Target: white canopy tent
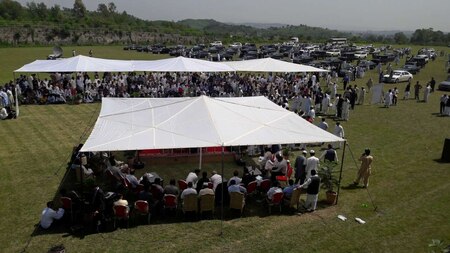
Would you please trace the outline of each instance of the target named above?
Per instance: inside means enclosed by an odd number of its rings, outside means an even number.
[[[103,98],[100,114],[92,132],[82,148],[81,152],[157,149],[227,146],[304,143],[339,142],[344,140],[308,122],[294,113],[280,107],[264,97],[212,98],[205,96],[198,97],[170,98]]]
[[[134,71],[141,71],[164,72],[234,72],[235,70],[227,65],[219,62],[213,62],[204,60],[188,58],[180,56],[180,57],[149,61],[139,60],[133,61],[133,65]]]
[[[222,62],[229,66],[237,71],[248,72],[283,72],[281,73],[290,72],[329,72],[326,70],[322,69],[300,64],[292,63],[284,61],[271,58],[265,58],[261,59],[256,59],[250,60],[236,61]]]
[[[45,73],[62,72],[113,72],[130,71],[134,71],[133,65],[133,61],[129,60],[116,60],[97,58],[80,55],[74,57],[54,60],[37,60],[31,63],[25,65],[14,71],[17,72],[41,72]]]

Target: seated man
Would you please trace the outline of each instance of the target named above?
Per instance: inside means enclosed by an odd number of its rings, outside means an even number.
[[[228,188],[228,191],[229,193],[234,192],[240,192],[244,194],[248,193],[247,192],[247,189],[244,187],[238,184],[237,184],[235,180],[230,180]]]
[[[274,163],[274,167],[273,167],[270,169],[271,173],[271,177],[272,181],[275,181],[276,177],[276,176],[285,175],[286,175],[287,169],[287,162],[283,157],[281,154],[277,154],[276,157],[276,159]]]
[[[187,183],[191,182],[194,188],[196,188],[197,183],[198,179],[198,174],[199,176],[200,171],[199,169],[195,169],[194,172],[190,172],[187,177],[185,181],[187,182],[185,183]]]
[[[234,180],[235,184],[239,185],[241,183],[242,179],[238,177],[239,173],[236,169],[233,173],[233,177],[231,178],[230,179],[228,183],[228,186],[230,186],[232,181]]]
[[[47,201],[47,206],[42,212],[40,222],[40,226],[45,229],[47,229],[50,227],[54,220],[58,220],[62,218],[64,214],[64,209],[60,208],[57,210],[54,209],[54,205],[53,201],[49,201],[48,203]]]
[[[206,183],[210,182],[210,180],[207,176],[207,172],[205,171],[202,172],[202,177],[198,180],[196,188],[197,192],[199,192],[202,188],[204,183]]]
[[[277,193],[281,193],[283,192],[281,188],[280,189],[280,185],[279,181],[275,181],[272,183],[272,187],[268,190],[267,195],[267,199],[268,201],[272,201],[273,197],[274,194]]]
[[[8,114],[6,108],[5,109],[4,107],[0,109],[0,120],[4,120],[8,118]]]
[[[311,170],[311,177],[306,180],[305,183],[297,187],[298,188],[304,188],[306,189],[307,197],[305,203],[305,207],[309,213],[315,211],[317,202],[321,178],[317,175],[316,170]]]
[[[257,180],[256,179],[255,175],[253,175],[249,173],[249,169],[246,167],[244,167],[244,171],[241,183],[245,185],[243,186],[247,186],[250,182]]]
[[[118,194],[119,199],[113,203],[115,207],[116,206],[123,206],[127,207],[128,212],[129,210],[128,201],[123,199],[123,195],[122,194]]]
[[[192,181],[187,184],[187,188],[181,193],[181,199],[183,200],[185,196],[191,194],[196,194],[197,196],[197,192],[193,187]]]
[[[128,175],[127,173],[126,176],[126,177],[131,184],[133,189],[134,189],[139,185],[139,181],[138,180],[134,174],[135,174],[135,171],[134,170],[130,170]]]
[[[175,179],[171,179],[169,183],[169,184],[164,187],[164,194],[171,194],[177,196],[179,195],[179,189],[176,185],[176,183]]]
[[[294,181],[295,180],[289,179],[288,184],[290,184],[283,189],[284,198],[289,199],[290,199],[292,195],[294,190],[297,187],[294,185]]]
[[[202,188],[199,192],[199,196],[208,195],[214,195],[214,191],[208,187],[208,183],[204,183],[202,186]]]
[[[149,184],[143,187],[145,188],[140,192],[139,192],[138,196],[138,200],[142,200],[147,201],[150,207],[152,207],[154,206],[154,202],[152,194],[150,191],[150,186]]]

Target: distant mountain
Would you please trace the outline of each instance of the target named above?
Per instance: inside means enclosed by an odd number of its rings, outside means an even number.
[[[199,30],[208,35],[212,35],[217,38],[221,37],[226,40],[232,38],[236,39],[243,38],[247,40],[258,41],[287,40],[294,36],[299,38],[301,42],[312,41],[325,41],[332,37],[350,37],[351,33],[328,29],[303,25],[293,26],[295,25],[269,24],[260,24],[257,26],[262,26],[266,28],[255,27],[257,23],[237,24],[222,23],[211,19],[188,19],[177,22],[177,24]]]

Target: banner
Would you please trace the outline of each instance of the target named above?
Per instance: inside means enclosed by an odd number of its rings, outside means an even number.
[[[383,83],[378,83],[380,84],[375,84],[371,89],[372,93],[372,97],[371,104],[379,104],[383,102]]]

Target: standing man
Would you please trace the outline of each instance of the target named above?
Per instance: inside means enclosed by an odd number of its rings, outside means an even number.
[[[431,92],[434,92],[435,88],[436,80],[435,82],[434,77],[432,77],[430,82],[429,83],[431,87]]]
[[[305,180],[306,176],[306,157],[307,151],[305,150],[303,150],[301,155],[300,155],[296,158],[294,166],[295,168],[295,182],[297,185],[300,181],[300,184],[303,184]]]
[[[405,91],[404,95],[403,100],[409,99],[410,94],[410,90],[411,86],[410,88],[411,84],[409,80],[405,88],[404,93]]]
[[[322,118],[321,122],[317,125],[318,127],[326,131],[327,131],[328,127],[329,127],[327,121],[326,123],[326,119],[324,118]]]
[[[194,171],[189,173],[185,181],[187,182],[185,183],[192,183],[193,187],[196,188],[197,183],[199,179],[198,176],[200,172],[200,170],[199,169],[195,169]]]
[[[373,161],[373,157],[370,154],[370,149],[367,148],[358,160],[361,161],[361,165],[357,175],[357,177],[353,184],[356,186],[358,185],[361,179],[363,179],[364,187],[363,185],[364,188],[368,187],[369,181],[369,177],[371,173],[371,165]]]
[[[344,130],[342,126],[341,127],[340,122],[336,122],[336,125],[334,131],[334,135],[335,135],[341,138],[346,138],[344,137],[345,135]],[[340,141],[339,146],[340,149],[342,145],[342,144]]]
[[[338,159],[337,154],[335,148],[334,150],[331,144],[328,144],[328,149],[324,151],[320,157],[319,156],[319,160],[323,158],[325,163],[326,162],[328,161],[331,162],[338,162]]]
[[[315,152],[314,150],[310,150],[310,156],[306,161],[306,179],[310,178],[311,176],[311,172],[312,170],[316,170],[317,171],[319,167],[320,163],[319,159],[316,157],[315,156]]]
[[[420,101],[419,96],[420,89],[423,87],[419,84],[419,82],[418,80],[414,86],[415,98],[417,101]]]
[[[316,170],[312,170],[311,173],[311,177],[307,179],[305,183],[297,187],[300,188],[306,188],[307,195],[305,203],[305,207],[309,213],[315,211],[317,202],[320,184],[320,178],[317,174]]]

